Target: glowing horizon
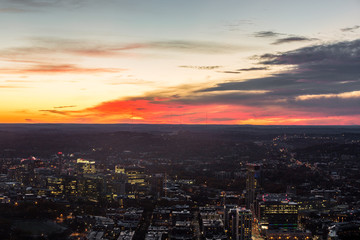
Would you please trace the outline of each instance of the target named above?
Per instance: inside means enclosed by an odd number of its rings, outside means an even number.
[[[110,0],[106,2],[76,0],[48,1],[38,0],[20,1],[6,0],[0,7],[0,24],[3,33],[0,42],[0,123],[129,123],[170,124],[241,124],[264,125],[360,125],[360,16],[360,2],[353,0],[344,2],[308,1],[293,3],[283,0],[272,2],[264,1],[240,1],[230,0],[225,3],[214,0],[201,0],[189,3],[160,0],[148,1],[120,1]]]

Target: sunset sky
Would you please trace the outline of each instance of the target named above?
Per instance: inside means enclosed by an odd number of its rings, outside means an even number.
[[[158,123],[181,124],[253,124],[278,125],[360,125],[360,0],[307,0],[299,1],[277,0],[99,0],[0,0],[0,123]]]

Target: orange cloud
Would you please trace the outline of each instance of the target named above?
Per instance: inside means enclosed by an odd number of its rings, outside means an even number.
[[[112,46],[93,46],[84,48],[84,47],[73,45],[75,46],[69,46],[66,48],[62,49],[63,52],[70,54],[74,54],[82,56],[103,57],[115,55],[129,55],[124,52],[124,51],[142,48],[146,48],[146,44],[139,44],[136,43],[132,44],[128,44],[124,46],[120,47]]]
[[[337,125],[356,124],[360,116],[325,116],[320,113],[309,116],[307,112],[298,112],[280,108],[272,109],[263,109],[259,107],[227,104],[202,104],[192,105],[174,101],[164,98],[145,98],[141,99],[129,99],[109,101],[101,103],[93,107],[77,111],[61,111],[61,113],[53,111],[47,111],[57,115],[64,115],[68,120],[72,118],[74,122],[118,123],[150,123],[154,124],[158,123],[167,124],[242,124],[265,125]]]
[[[99,73],[109,73],[123,71],[126,69],[101,68],[85,68],[81,67],[71,64],[60,64],[58,65],[36,65],[29,68],[17,69],[1,69],[2,74],[3,73],[10,74],[60,74],[65,73],[80,74]]]
[[[68,113],[63,111],[53,110],[38,110],[41,112],[46,112],[58,114],[65,115],[69,114]]]
[[[192,105],[175,102],[164,99],[145,98],[143,99],[127,99],[104,102],[92,107],[80,110],[41,110],[37,113],[17,113],[16,116],[4,115],[0,116],[0,122],[26,122],[49,123],[138,123],[161,124],[241,124],[264,125],[350,125],[359,124],[360,115],[342,116],[328,116],[318,113],[310,115],[306,112],[298,112],[280,108],[274,109],[263,109],[259,107],[225,104],[204,104]]]
[[[61,111],[55,110],[39,110],[50,119],[54,116],[59,122],[59,117],[65,122],[87,122],[92,123],[96,122],[103,123],[143,123],[192,124],[203,124],[207,123],[212,124],[235,124],[239,119],[248,118],[251,114],[251,110],[247,107],[241,107],[228,105],[212,104],[189,105],[170,101],[168,98],[147,98],[142,99],[129,99],[109,101],[101,103],[93,107],[80,110],[65,110]]]
[[[170,98],[158,97],[145,97],[143,98],[136,98],[122,99],[104,102],[92,107],[78,110],[65,109],[72,106],[65,106],[59,110],[56,108],[49,110],[40,110],[36,113],[32,112],[20,112],[13,116],[0,114],[0,122],[26,122],[49,123],[138,123],[161,124],[241,124],[264,125],[350,125],[359,124],[360,115],[338,116],[328,116],[321,112],[309,114],[307,111],[294,110],[278,107],[266,107],[248,106],[236,104],[216,103],[209,103],[187,104]]]

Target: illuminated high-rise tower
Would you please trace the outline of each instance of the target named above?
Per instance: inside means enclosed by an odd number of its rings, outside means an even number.
[[[253,208],[254,199],[255,201],[257,194],[261,192],[262,188],[261,164],[248,164],[247,167],[246,191],[246,206],[249,210]]]
[[[229,224],[228,229],[230,234],[229,235],[230,239],[237,240],[251,240],[252,238],[252,215],[251,211],[247,209],[233,208],[228,212],[229,216]]]

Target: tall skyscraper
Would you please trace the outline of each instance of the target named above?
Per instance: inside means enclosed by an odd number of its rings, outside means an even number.
[[[237,240],[251,240],[252,238],[252,215],[251,211],[247,209],[234,208],[229,211],[229,223],[230,239]]]
[[[248,164],[247,167],[246,191],[246,207],[253,210],[253,204],[257,194],[261,192],[262,188],[261,164]]]
[[[151,191],[154,195],[156,199],[159,199],[164,196],[164,187],[163,189],[165,176],[166,175],[159,173],[152,175],[150,179],[150,183]]]

